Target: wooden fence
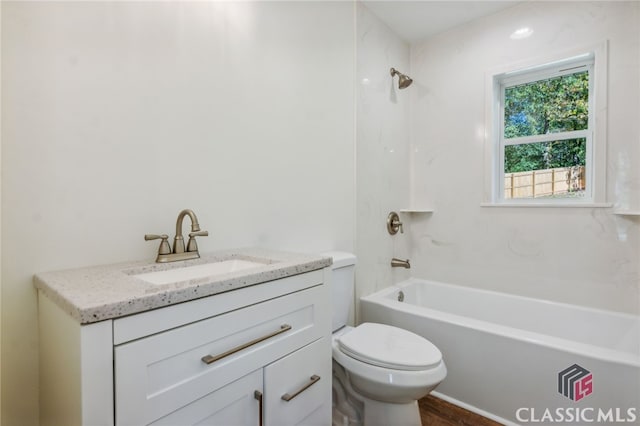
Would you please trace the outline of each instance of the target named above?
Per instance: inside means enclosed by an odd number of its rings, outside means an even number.
[[[528,198],[549,197],[585,190],[585,166],[570,167],[547,169],[513,173],[505,173],[504,192],[505,199],[516,198]]]

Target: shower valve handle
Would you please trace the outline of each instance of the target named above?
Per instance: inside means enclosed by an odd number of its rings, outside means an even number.
[[[393,212],[390,212],[387,218],[387,229],[390,235],[395,235],[399,229],[402,234],[403,232],[403,225],[399,218],[398,213],[391,211]]]

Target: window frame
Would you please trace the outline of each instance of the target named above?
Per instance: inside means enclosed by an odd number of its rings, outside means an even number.
[[[515,202],[522,200],[529,202],[529,198],[508,199],[504,197],[505,185],[505,175],[504,166],[506,146],[584,138],[586,142],[585,168],[586,172],[586,185],[585,196],[575,201],[592,202],[593,197],[592,184],[593,180],[591,171],[593,164],[592,158],[593,152],[592,146],[593,140],[594,111],[593,92],[593,74],[594,54],[587,54],[585,58],[572,58],[544,66],[534,70],[527,69],[513,75],[506,75],[499,79],[499,89],[500,93],[498,122],[499,130],[499,154],[497,171],[498,191],[500,200]],[[587,71],[589,76],[588,101],[588,116],[587,129],[564,132],[542,134],[512,138],[505,138],[505,96],[507,88],[572,74],[583,71]],[[545,199],[544,202],[556,202],[566,200],[562,198],[556,199]]]
[[[485,154],[485,186],[483,206],[539,206],[562,207],[610,207],[611,203],[606,203],[606,122],[607,100],[606,94],[607,70],[607,41],[595,45],[560,53],[547,57],[504,67],[487,73],[487,92]],[[581,71],[576,67],[582,67],[589,72],[589,108],[588,129],[506,139],[504,135],[504,104],[505,88],[574,73]],[[504,160],[505,146],[511,145],[573,139],[586,138],[586,190],[584,198],[504,198]]]

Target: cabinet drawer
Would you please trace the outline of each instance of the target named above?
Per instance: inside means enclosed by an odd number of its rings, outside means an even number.
[[[278,279],[260,284],[225,292],[209,297],[205,297],[184,303],[179,303],[162,308],[116,319],[113,322],[114,345],[118,345],[159,333],[171,329],[219,315],[257,303],[316,286],[323,283],[324,275],[324,270],[316,270],[310,272]]]
[[[313,425],[324,426],[331,423],[331,404],[332,356],[328,338],[324,337],[265,367],[264,379],[265,393],[265,424],[273,426]]]
[[[329,322],[325,288],[319,286],[274,299],[115,347],[116,425],[137,425],[148,424],[277,359],[282,357],[328,333]],[[216,358],[222,356],[209,364],[204,362],[209,357]]]

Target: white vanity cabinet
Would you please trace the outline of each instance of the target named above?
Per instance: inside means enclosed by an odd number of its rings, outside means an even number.
[[[73,320],[44,296],[40,294],[41,355],[41,374],[43,389],[41,393],[42,424],[89,425],[250,425],[254,426],[331,425],[331,370],[329,286],[330,272],[325,268],[158,309],[86,325],[73,324]],[[69,382],[65,389],[60,388],[60,376]]]

